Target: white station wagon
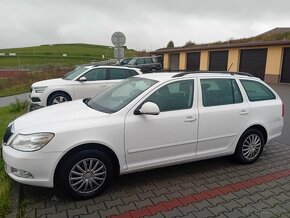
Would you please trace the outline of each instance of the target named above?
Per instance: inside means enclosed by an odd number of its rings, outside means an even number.
[[[11,178],[21,183],[38,186],[53,187],[58,187],[75,198],[89,198],[100,194],[117,175],[159,167],[222,156],[232,155],[236,160],[243,164],[249,164],[255,162],[261,154],[265,144],[269,141],[280,135],[283,127],[284,106],[276,92],[258,78],[243,75],[224,73],[164,73],[148,74],[129,78],[94,97],[52,106],[32,112],[20,117],[9,125],[4,138],[3,155],[6,166],[6,171]]]
[[[62,78],[53,79],[40,81],[33,84],[32,83],[30,96],[32,105],[42,107],[55,104],[62,103],[68,101],[90,97],[94,96],[102,91],[126,78],[133,76],[142,74],[141,69],[116,66],[81,66],[68,73]]]

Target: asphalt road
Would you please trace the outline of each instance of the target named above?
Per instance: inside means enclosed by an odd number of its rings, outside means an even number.
[[[16,100],[16,98],[21,101],[29,100],[29,93],[22,93],[24,94],[13,95],[15,96],[0,97],[0,107],[7,106],[10,104],[15,102]]]

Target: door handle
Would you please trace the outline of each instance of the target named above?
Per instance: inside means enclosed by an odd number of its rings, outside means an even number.
[[[189,116],[185,118],[184,122],[190,122],[191,123],[197,120],[198,119],[191,117],[193,116]]]
[[[240,113],[240,115],[247,115],[248,113],[248,111],[246,110],[241,110]]]

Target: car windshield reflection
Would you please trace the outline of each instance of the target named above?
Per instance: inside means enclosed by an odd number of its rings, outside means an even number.
[[[106,90],[88,101],[84,101],[88,106],[96,110],[106,113],[114,113],[120,110],[128,104],[138,96],[146,90],[158,82],[154,80],[135,77],[131,78],[127,79],[120,83]]]

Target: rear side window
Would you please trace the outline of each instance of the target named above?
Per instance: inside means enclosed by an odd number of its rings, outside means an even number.
[[[248,80],[240,80],[245,90],[250,101],[259,101],[275,99],[276,97],[274,93],[267,87],[261,83],[256,81]]]
[[[206,107],[223,105],[234,104],[243,102],[243,99],[237,84],[235,80],[233,79],[202,79],[201,82],[202,92],[203,106]]]

